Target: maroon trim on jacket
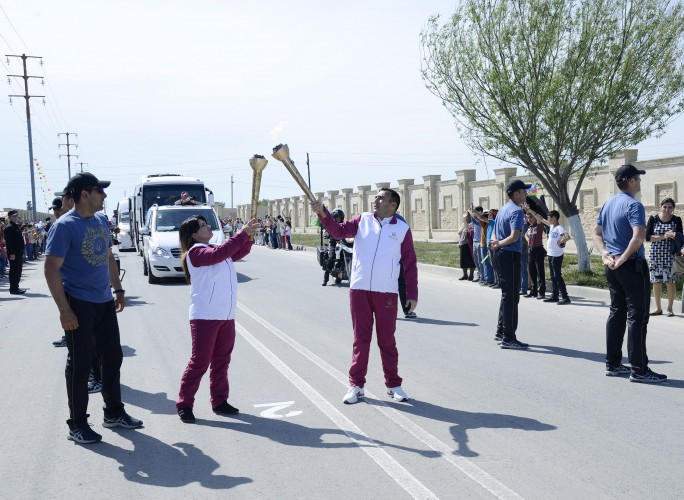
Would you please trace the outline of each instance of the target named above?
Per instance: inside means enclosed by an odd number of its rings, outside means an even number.
[[[194,247],[188,252],[188,257],[194,267],[198,267],[214,265],[222,262],[230,258],[234,261],[240,260],[250,252],[253,242],[249,238],[246,232],[241,230],[222,244],[218,246]]]

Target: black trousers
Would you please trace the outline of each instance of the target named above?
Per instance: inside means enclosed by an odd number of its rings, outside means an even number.
[[[103,303],[95,303],[83,301],[68,296],[70,307],[77,317],[79,325],[78,329],[65,332],[68,351],[65,372],[70,418],[77,427],[87,424],[88,391],[87,387],[93,351],[99,362],[101,370],[102,396],[105,404],[104,411],[106,417],[117,417],[123,413],[125,407],[121,401],[120,378],[120,369],[123,358],[114,301]]]
[[[545,261],[546,251],[542,246],[530,249],[528,259],[528,265],[532,283],[532,292],[534,293],[545,294],[546,289],[545,268]]]
[[[516,340],[516,332],[518,324],[518,306],[520,298],[521,256],[519,252],[508,251],[499,249],[495,251],[499,274],[498,277],[501,290],[501,297],[498,320],[497,333],[502,333],[505,341],[512,341]]]
[[[651,290],[648,267],[646,260],[638,259],[631,259],[614,271],[606,267],[606,273],[611,299],[610,311],[606,326],[606,341],[607,347],[606,366],[618,367],[622,360],[622,346],[626,329],[628,336],[627,344],[628,358],[633,370],[641,374],[648,368],[648,358],[646,352],[646,342]]]
[[[562,270],[563,255],[559,256],[548,256],[551,281],[552,281],[552,297],[567,297],[566,285],[562,276]]]
[[[398,291],[401,307],[405,315],[409,312],[410,308],[406,306],[406,283],[404,278],[403,269],[403,264],[400,263],[400,272],[398,280]]]
[[[19,283],[21,278],[23,263],[23,254],[14,254],[15,256],[14,260],[9,260],[9,264],[10,268],[9,273],[9,285],[10,291],[15,291],[19,290]]]

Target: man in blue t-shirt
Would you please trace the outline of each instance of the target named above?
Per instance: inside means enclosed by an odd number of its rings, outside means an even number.
[[[529,345],[517,340],[516,333],[518,322],[518,308],[520,293],[521,269],[521,256],[522,246],[521,237],[525,216],[521,207],[526,199],[526,190],[531,186],[516,178],[509,183],[506,190],[509,200],[499,211],[494,222],[494,227],[489,244],[490,249],[496,254],[496,260],[498,267],[498,277],[501,290],[501,297],[497,329],[495,340],[501,340],[501,349],[527,349]]]
[[[120,377],[122,354],[116,313],[124,310],[125,302],[117,267],[111,249],[112,242],[107,218],[101,212],[106,195],[104,189],[110,185],[110,181],[100,181],[89,172],[80,172],[70,179],[65,190],[74,199],[75,207],[57,220],[49,233],[46,248],[45,276],[51,293],[59,309],[61,323],[66,335],[68,354],[65,372],[70,417],[67,421],[69,428],[68,438],[80,444],[99,442],[103,437],[90,428],[87,421],[88,383],[93,345],[101,366],[102,394],[105,403],[103,427],[139,428],[143,422],[128,415],[121,400]],[[115,300],[110,290],[110,282],[114,288]]]
[[[620,192],[606,202],[599,213],[592,236],[595,247],[602,256],[611,297],[611,305],[606,327],[606,376],[629,375],[630,381],[645,383],[661,383],[668,378],[664,375],[655,373],[648,368],[648,358],[646,352],[646,340],[650,301],[651,287],[643,243],[645,239],[645,208],[634,196],[640,191],[640,175],[647,173],[631,165],[622,165],[614,174]],[[632,368],[622,365],[622,346],[626,327],[628,332],[628,358]]]

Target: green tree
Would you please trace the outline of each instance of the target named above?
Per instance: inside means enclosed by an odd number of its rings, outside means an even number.
[[[451,19],[442,24],[438,16],[431,18],[421,36],[423,78],[429,90],[436,95],[455,118],[457,127],[473,151],[522,167],[536,176],[568,220],[578,251],[580,270],[589,270],[589,254],[576,203],[582,183],[591,168],[617,151],[636,144],[653,135],[661,135],[672,118],[684,110],[684,68],[682,63],[684,19],[681,1],[651,0],[463,0]]]

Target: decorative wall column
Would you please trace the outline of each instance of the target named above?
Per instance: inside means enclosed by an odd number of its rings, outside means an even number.
[[[504,167],[506,168],[494,169],[496,182],[500,192],[499,195],[499,207],[503,206],[504,204],[508,203],[509,199],[506,193],[506,186],[512,179],[516,177],[517,171],[517,167]]]
[[[400,207],[398,211],[404,218],[409,226],[412,225],[410,192],[409,187],[414,184],[414,179],[398,179],[399,187],[399,192],[401,199]]]
[[[341,190],[343,198],[342,208],[345,213],[346,220],[347,219],[351,218],[351,196],[353,192],[353,188],[342,188]]]
[[[327,190],[328,196],[328,207],[331,212],[336,208],[337,208],[336,197],[339,193],[339,190],[329,190],[328,192]]]
[[[438,205],[437,188],[436,183],[441,180],[441,175],[428,175],[423,177],[426,194],[427,204],[427,214],[428,238],[432,240],[432,229],[439,229],[438,216]]]
[[[291,219],[292,227],[298,227],[299,219],[300,201],[301,196],[292,196],[291,199],[292,208],[292,212]]]
[[[371,185],[361,185],[357,186],[359,197],[359,213],[363,213],[368,211],[367,194],[371,189]]]
[[[464,213],[474,202],[472,195],[472,191],[470,188],[470,183],[476,180],[476,169],[465,169],[456,171],[455,170],[458,189],[459,199],[459,203],[458,207],[461,213]]]

